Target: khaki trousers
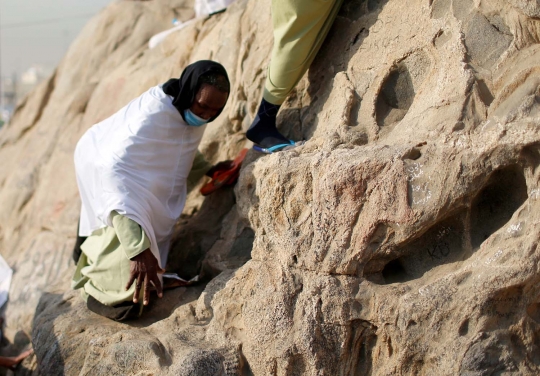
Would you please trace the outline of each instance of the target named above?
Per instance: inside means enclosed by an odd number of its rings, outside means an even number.
[[[282,104],[290,92],[296,85],[310,66],[330,29],[344,0],[272,0],[272,17],[274,33],[274,43],[263,96],[267,102],[278,105]]]

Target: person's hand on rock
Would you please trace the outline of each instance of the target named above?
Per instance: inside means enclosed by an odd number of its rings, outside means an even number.
[[[33,353],[33,349],[28,349],[30,350],[27,350],[15,357],[6,357],[0,356],[0,366],[2,366],[8,368],[12,370],[15,370],[18,364],[22,362],[25,358],[29,356]]]
[[[151,249],[147,249],[130,260],[130,279],[126,286],[127,291],[136,280],[135,289],[132,302],[137,303],[140,295],[141,288],[143,287],[143,304],[148,306],[150,298],[150,284],[152,283],[156,289],[158,297],[162,298],[162,286],[157,273],[164,273],[165,271],[159,267],[157,260],[150,250]]]

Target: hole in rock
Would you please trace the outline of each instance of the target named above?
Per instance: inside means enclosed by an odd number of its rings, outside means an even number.
[[[362,101],[361,97],[356,93],[354,93],[354,96],[353,103],[350,110],[349,117],[348,125],[352,127],[353,126],[357,126],[359,123],[359,114]]]
[[[495,171],[490,177],[486,185],[478,194],[473,201],[471,209],[471,244],[476,250],[485,240],[509,221],[514,213],[528,198],[526,181],[521,168],[517,166],[511,166]]]
[[[374,259],[367,263],[364,269],[365,278],[377,284],[387,284],[407,282],[421,277],[430,270],[440,265],[463,260],[470,256],[471,252],[463,235],[466,211],[462,210],[453,216],[442,221],[429,229],[418,238],[399,248],[402,256],[389,261]]]
[[[494,99],[493,95],[484,80],[478,80],[477,83],[478,94],[483,103],[488,107],[490,106]]]
[[[417,322],[413,320],[409,320],[407,324],[407,328],[409,328],[417,325]]]
[[[464,129],[465,129],[465,123],[462,121],[457,121],[452,130],[453,131],[460,131]]]
[[[413,101],[415,95],[411,77],[407,68],[404,64],[400,64],[387,78],[383,84],[383,87],[377,100],[376,109],[376,115],[378,126],[385,126],[399,121],[404,118]]]
[[[387,126],[396,123],[403,119],[411,106],[414,100],[417,90],[425,79],[431,65],[430,59],[424,51],[417,51],[395,65],[383,82],[376,103],[376,121],[379,126]]]
[[[403,158],[406,159],[415,160],[419,159],[422,155],[420,150],[417,148],[413,148],[405,154]]]
[[[464,336],[468,334],[469,328],[469,319],[467,319],[463,321],[459,328],[458,332],[460,336]]]
[[[387,284],[407,281],[407,274],[405,270],[400,261],[397,259],[391,261],[386,265],[382,271],[383,278]]]

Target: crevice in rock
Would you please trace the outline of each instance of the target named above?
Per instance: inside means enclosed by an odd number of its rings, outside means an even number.
[[[242,345],[240,345],[238,350],[239,354],[239,365],[240,375],[243,376],[252,376],[254,375],[248,362],[242,350]]]
[[[350,331],[344,344],[345,353],[346,355],[343,360],[343,364],[341,368],[344,372],[344,374],[358,376],[371,375],[373,371],[372,367],[373,361],[373,350],[377,342],[377,327],[366,321],[362,320],[353,320],[350,325],[349,330]]]
[[[461,115],[458,121],[454,126],[453,129],[460,130],[467,128],[473,129],[486,120],[487,114],[486,108],[487,108],[486,102],[489,98],[482,98],[479,89],[478,81],[471,80],[471,84],[468,86],[466,99],[463,104]]]
[[[22,132],[19,138],[22,138],[27,131],[36,124],[40,120],[45,109],[48,104],[53,92],[55,88],[55,84],[57,73],[56,69],[47,82],[47,86],[45,90],[45,93],[41,101],[35,117],[31,124],[33,124]]]
[[[359,118],[359,113],[362,101],[362,99],[358,94],[357,92],[353,91],[352,103],[350,105],[348,109],[348,120],[349,118],[348,124],[350,127],[354,127],[358,125],[359,123],[358,116]]]
[[[474,249],[479,248],[482,243],[489,237],[508,222],[514,213],[528,198],[526,181],[521,167],[513,165],[495,171],[490,177],[485,186],[477,195],[472,202],[471,211],[471,242]]]

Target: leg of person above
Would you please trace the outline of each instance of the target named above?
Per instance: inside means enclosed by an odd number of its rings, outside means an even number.
[[[150,247],[150,242],[145,233],[137,223],[113,211],[111,218],[114,227],[108,227],[95,231],[81,246],[82,252],[72,282],[72,289],[82,288],[82,294],[87,303],[87,307],[95,313],[117,321],[123,321],[138,317],[142,311],[142,304],[134,304],[133,299],[136,287],[134,283],[127,291],[126,286],[131,276],[130,263],[131,259],[140,254]]]
[[[274,45],[264,90],[263,98],[256,117],[246,134],[247,138],[259,146],[271,152],[281,150],[295,143],[280,134],[276,127],[276,119],[280,106],[310,66],[330,29],[342,4],[343,0],[272,0],[272,15],[274,34]]]

